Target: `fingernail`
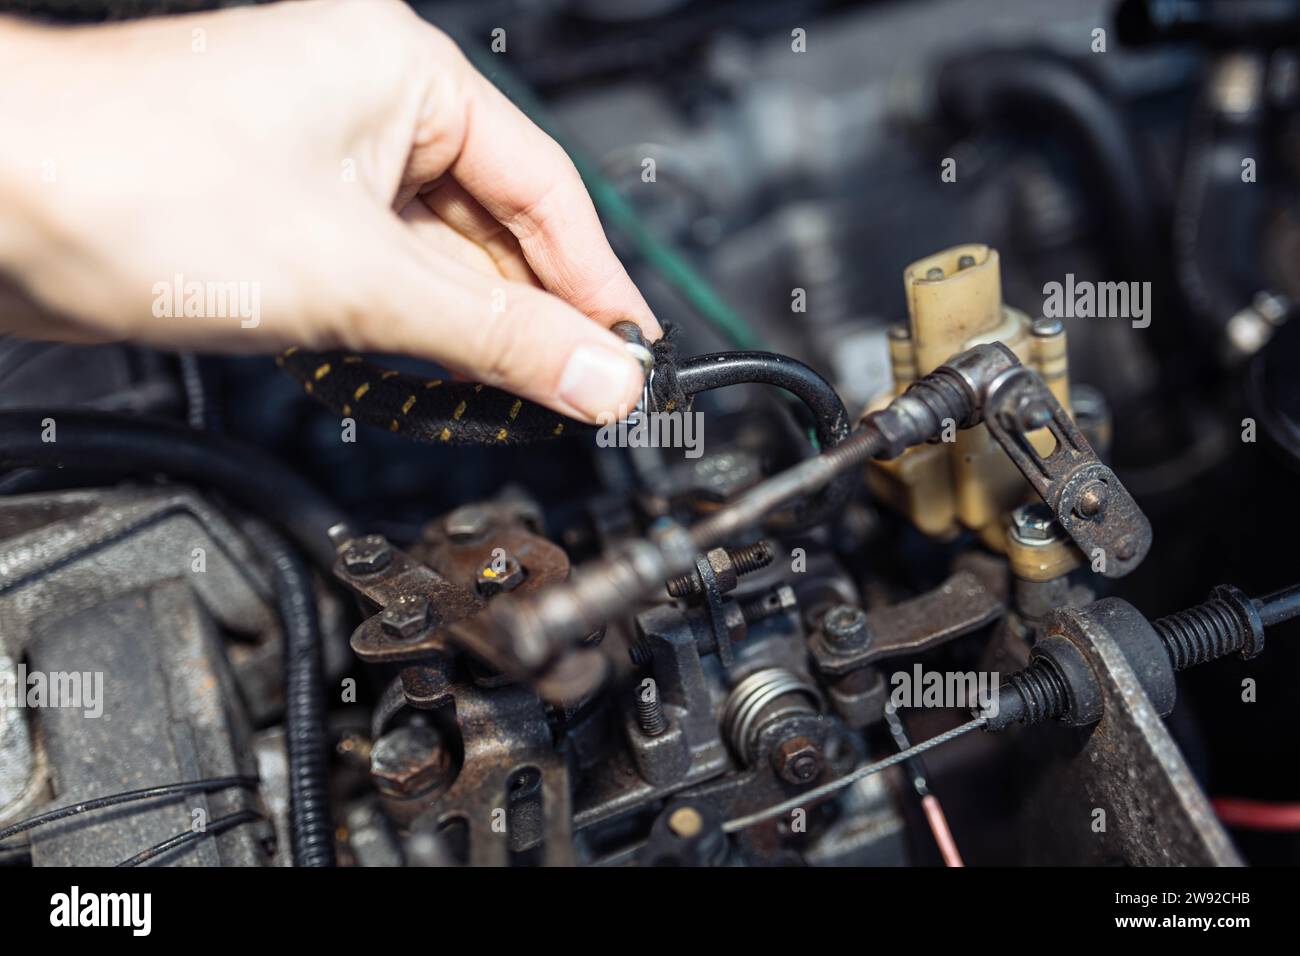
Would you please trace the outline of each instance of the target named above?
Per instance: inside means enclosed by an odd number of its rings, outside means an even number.
[[[634,396],[643,383],[641,370],[631,356],[621,351],[589,345],[581,345],[575,349],[569,358],[562,374],[558,389],[560,398],[592,421],[621,418],[632,411],[627,405],[630,396]]]

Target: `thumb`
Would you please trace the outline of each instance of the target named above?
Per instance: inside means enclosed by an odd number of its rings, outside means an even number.
[[[617,336],[554,295],[530,285],[487,275],[424,247],[394,217],[387,229],[394,240],[380,267],[357,271],[379,280],[362,311],[350,311],[355,320],[338,329],[338,337],[352,348],[405,354],[430,359],[482,381],[544,405],[567,416],[592,423],[625,417],[638,402],[645,381],[641,366]]]

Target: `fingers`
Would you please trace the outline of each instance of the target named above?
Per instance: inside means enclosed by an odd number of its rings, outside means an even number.
[[[473,238],[435,213],[417,197],[402,210],[401,218],[427,248],[440,252],[487,275],[497,276],[541,287],[512,235],[497,223],[497,234]]]
[[[365,295],[366,309],[341,318],[337,337],[350,348],[423,356],[467,373],[473,377],[545,405],[565,415],[590,422],[625,417],[638,401],[644,383],[641,369],[618,338],[557,297],[524,283],[486,275],[477,269],[429,251],[401,222],[390,216],[363,233],[370,237],[385,235],[388,241],[371,244],[382,264],[361,273],[383,279]]]
[[[428,113],[438,126],[410,160],[413,173],[437,165],[437,159],[451,158],[447,170],[472,198],[516,237],[531,268],[544,287],[605,327],[621,320],[635,320],[651,340],[663,334],[653,314],[610,247],[586,189],[567,154],[460,56],[457,80],[438,87],[459,99],[459,104],[433,103]],[[445,46],[436,47],[444,60],[435,66],[446,71]],[[460,112],[460,122],[447,122],[448,114]]]

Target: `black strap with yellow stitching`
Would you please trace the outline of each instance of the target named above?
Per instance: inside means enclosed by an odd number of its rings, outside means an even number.
[[[382,368],[359,356],[341,352],[319,353],[288,349],[276,361],[310,395],[343,416],[426,442],[459,445],[520,445],[552,438],[589,426],[560,415],[540,405],[487,385],[429,378]]]

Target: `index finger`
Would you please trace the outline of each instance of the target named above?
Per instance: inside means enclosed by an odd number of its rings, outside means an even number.
[[[455,157],[446,171],[496,219],[516,236],[526,259],[545,288],[607,328],[619,320],[635,320],[649,339],[658,339],[663,333],[651,310],[611,248],[591,200],[574,165],[564,151],[460,55],[455,104],[442,103],[462,119],[452,134],[457,141],[439,143],[440,149]]]

